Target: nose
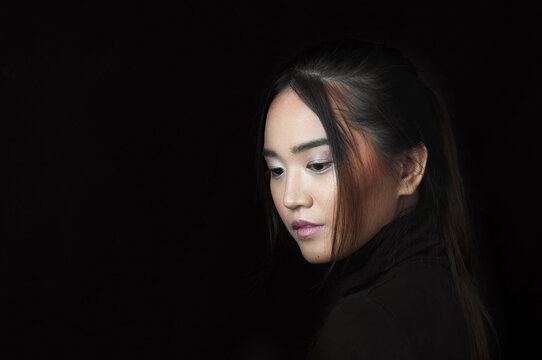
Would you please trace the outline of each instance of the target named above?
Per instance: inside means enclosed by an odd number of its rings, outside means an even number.
[[[306,207],[308,208],[312,206],[313,202],[312,196],[308,192],[304,183],[302,174],[296,174],[295,172],[288,174],[286,181],[283,197],[283,202],[284,206],[290,209],[295,209],[299,207]]]

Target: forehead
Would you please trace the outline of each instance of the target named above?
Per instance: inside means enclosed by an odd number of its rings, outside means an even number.
[[[273,100],[267,114],[264,138],[265,147],[277,150],[283,147],[290,147],[297,144],[313,140],[316,138],[326,138],[326,133],[318,117],[299,97],[292,89],[287,89],[282,92]]]

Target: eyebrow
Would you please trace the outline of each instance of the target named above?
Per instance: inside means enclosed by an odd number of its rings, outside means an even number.
[[[292,154],[297,154],[308,150],[317,147],[324,145],[329,145],[328,139],[326,138],[321,138],[313,140],[312,140],[292,147],[290,150]],[[265,148],[263,150],[263,156],[266,157],[278,157],[278,155],[275,151]]]

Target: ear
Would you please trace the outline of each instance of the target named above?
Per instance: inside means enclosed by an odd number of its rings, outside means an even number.
[[[409,149],[401,158],[400,169],[400,180],[398,192],[399,195],[410,195],[414,194],[420,183],[423,178],[428,156],[427,149],[423,143],[421,143]]]

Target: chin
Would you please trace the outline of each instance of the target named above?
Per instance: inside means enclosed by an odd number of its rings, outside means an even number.
[[[322,264],[330,262],[331,260],[328,256],[327,258],[317,257],[317,258],[303,257],[307,260],[306,261],[312,264]]]
[[[302,255],[306,261],[312,264],[318,264],[327,263],[331,261],[331,256],[330,251],[326,251],[319,249],[315,249],[310,246],[306,246],[309,244],[300,244],[300,248]]]

